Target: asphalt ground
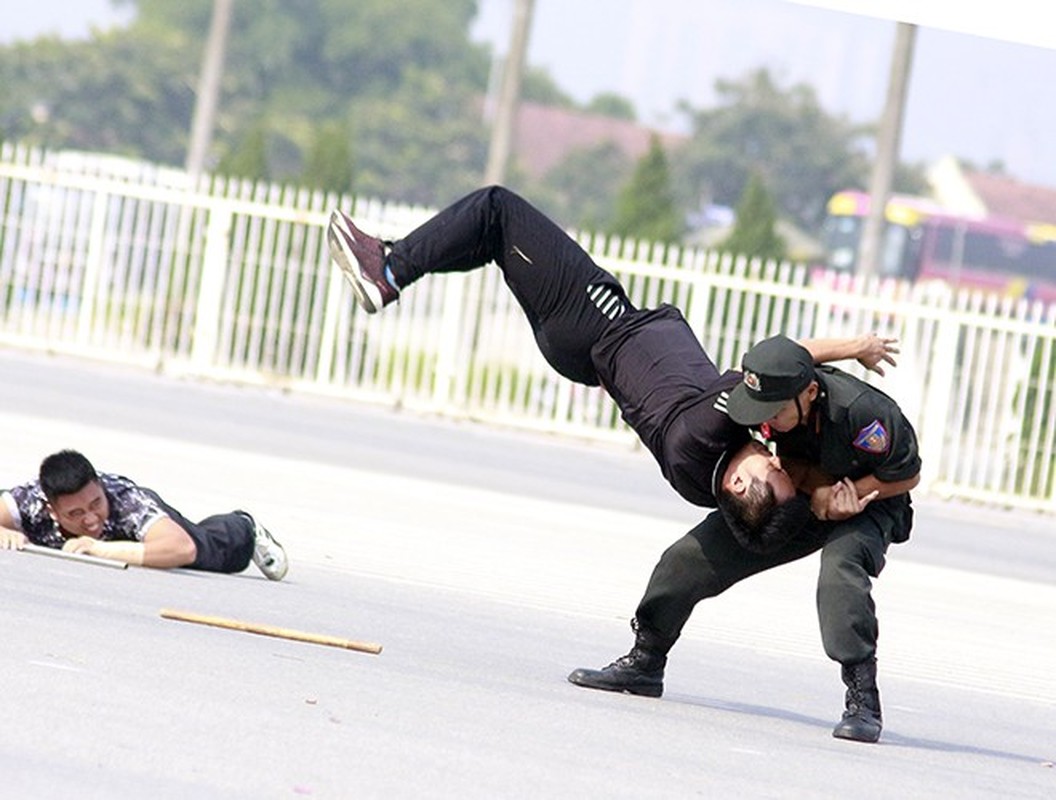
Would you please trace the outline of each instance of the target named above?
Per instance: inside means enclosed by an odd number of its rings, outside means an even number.
[[[664,485],[647,453],[410,415],[323,398],[192,381],[98,364],[0,350],[1,486],[30,477],[43,455],[61,447],[81,448],[101,469],[120,472],[155,489],[191,517],[241,507],[251,510],[286,546],[292,562],[288,580],[270,583],[252,568],[240,575],[106,568],[23,553],[0,552],[0,682],[5,694],[0,722],[0,796],[41,798],[520,797],[1024,797],[1056,797],[1055,533],[1051,518],[920,498],[912,541],[893,548],[875,592],[881,620],[880,676],[886,726],[879,746],[836,741],[829,733],[843,705],[838,670],[821,652],[813,601],[816,560],[812,557],[747,581],[699,607],[668,662],[665,697],[655,700],[583,690],[564,680],[576,666],[602,666],[630,647],[629,619],[659,553],[699,518]],[[163,619],[164,607],[381,644],[378,655]]]

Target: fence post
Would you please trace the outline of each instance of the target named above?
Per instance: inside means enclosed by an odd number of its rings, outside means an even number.
[[[443,300],[437,345],[437,357],[432,401],[435,409],[448,410],[455,401],[457,380],[459,372],[460,333],[462,317],[464,313],[465,289],[468,276],[463,273],[453,273],[444,276]]]
[[[85,270],[82,287],[82,298],[77,321],[77,341],[83,344],[92,340],[91,334],[97,300],[97,296],[101,294],[100,279],[104,257],[107,212],[109,196],[106,192],[98,191],[93,203]]]
[[[314,379],[319,385],[326,385],[332,381],[338,346],[338,332],[341,315],[346,303],[344,295],[344,281],[338,269],[327,260],[325,269],[321,269],[319,275],[327,275],[327,285],[318,356]]]
[[[232,209],[213,205],[210,209],[197,302],[191,357],[192,368],[200,372],[207,372],[215,357],[222,300],[230,249],[229,237],[233,218]]]
[[[921,489],[926,492],[940,477],[946,434],[949,424],[950,398],[953,387],[960,328],[960,324],[954,316],[943,315],[938,319],[936,336],[928,357],[926,367],[922,372],[928,377],[922,404],[921,421],[918,431],[919,454],[922,460],[921,477]]]
[[[708,309],[711,299],[712,287],[701,272],[692,272],[686,278],[689,288],[685,295],[682,311],[687,322],[694,334],[706,345],[706,339],[708,319]]]

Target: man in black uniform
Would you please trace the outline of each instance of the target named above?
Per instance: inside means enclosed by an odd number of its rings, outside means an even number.
[[[908,540],[913,519],[909,491],[918,483],[920,466],[915,433],[895,402],[878,390],[833,367],[816,367],[809,353],[793,341],[779,335],[756,344],[743,358],[743,381],[731,392],[727,406],[730,417],[740,424],[759,427],[777,446],[777,451],[801,487],[812,488],[811,503],[817,522],[771,551],[753,552],[732,536],[721,515],[713,514],[664,552],[651,577],[632,624],[637,634],[633,650],[603,669],[577,669],[568,676],[571,683],[594,688],[660,697],[667,655],[698,601],[718,594],[748,576],[822,550],[816,600],[824,648],[828,656],[839,663],[846,690],[844,715],[833,731],[835,737],[875,743],[880,738],[882,719],[876,676],[877,623],[870,582],[883,570],[888,544]]]
[[[805,525],[810,511],[776,458],[725,413],[728,392],[741,382],[740,372],[719,373],[679,311],[668,304],[653,310],[635,310],[616,278],[598,266],[574,240],[525,200],[500,186],[473,191],[397,242],[383,242],[360,231],[342,211],[334,211],[327,231],[331,255],[349,281],[361,306],[371,314],[399,299],[400,291],[428,273],[465,272],[495,261],[529,321],[542,354],[557,372],[578,384],[603,385],[659,464],[663,475],[687,502],[721,509],[738,539],[757,544],[780,540]],[[890,341],[867,335],[856,339],[807,343],[818,361],[855,357],[878,372],[880,360],[892,363]]]

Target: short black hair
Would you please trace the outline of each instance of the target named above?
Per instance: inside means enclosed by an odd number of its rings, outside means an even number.
[[[87,458],[79,452],[66,449],[48,456],[42,461],[39,471],[39,481],[42,490],[49,503],[58,497],[78,492],[90,483],[98,480],[98,474]]]
[[[799,534],[812,518],[809,502],[806,497],[797,493],[793,498],[783,503],[778,503],[772,487],[767,481],[753,479],[746,492],[741,497],[724,488],[716,494],[717,505],[736,541],[743,547],[752,552],[762,554],[775,552]]]

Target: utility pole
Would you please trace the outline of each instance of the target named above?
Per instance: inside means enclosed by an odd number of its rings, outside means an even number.
[[[879,252],[885,228],[885,211],[892,184],[895,167],[898,162],[904,112],[912,61],[917,25],[900,22],[897,24],[887,96],[877,136],[876,156],[870,183],[870,205],[860,240],[857,270],[859,275],[875,275],[879,270]]]
[[[527,47],[533,12],[534,0],[516,0],[510,42],[502,73],[501,85],[491,133],[488,161],[484,178],[485,185],[505,183],[512,142],[516,114],[519,103],[521,82],[526,60]]]
[[[210,27],[200,75],[185,168],[194,182],[203,170],[211,142],[218,102],[226,45],[232,12],[233,0],[214,0]]]

